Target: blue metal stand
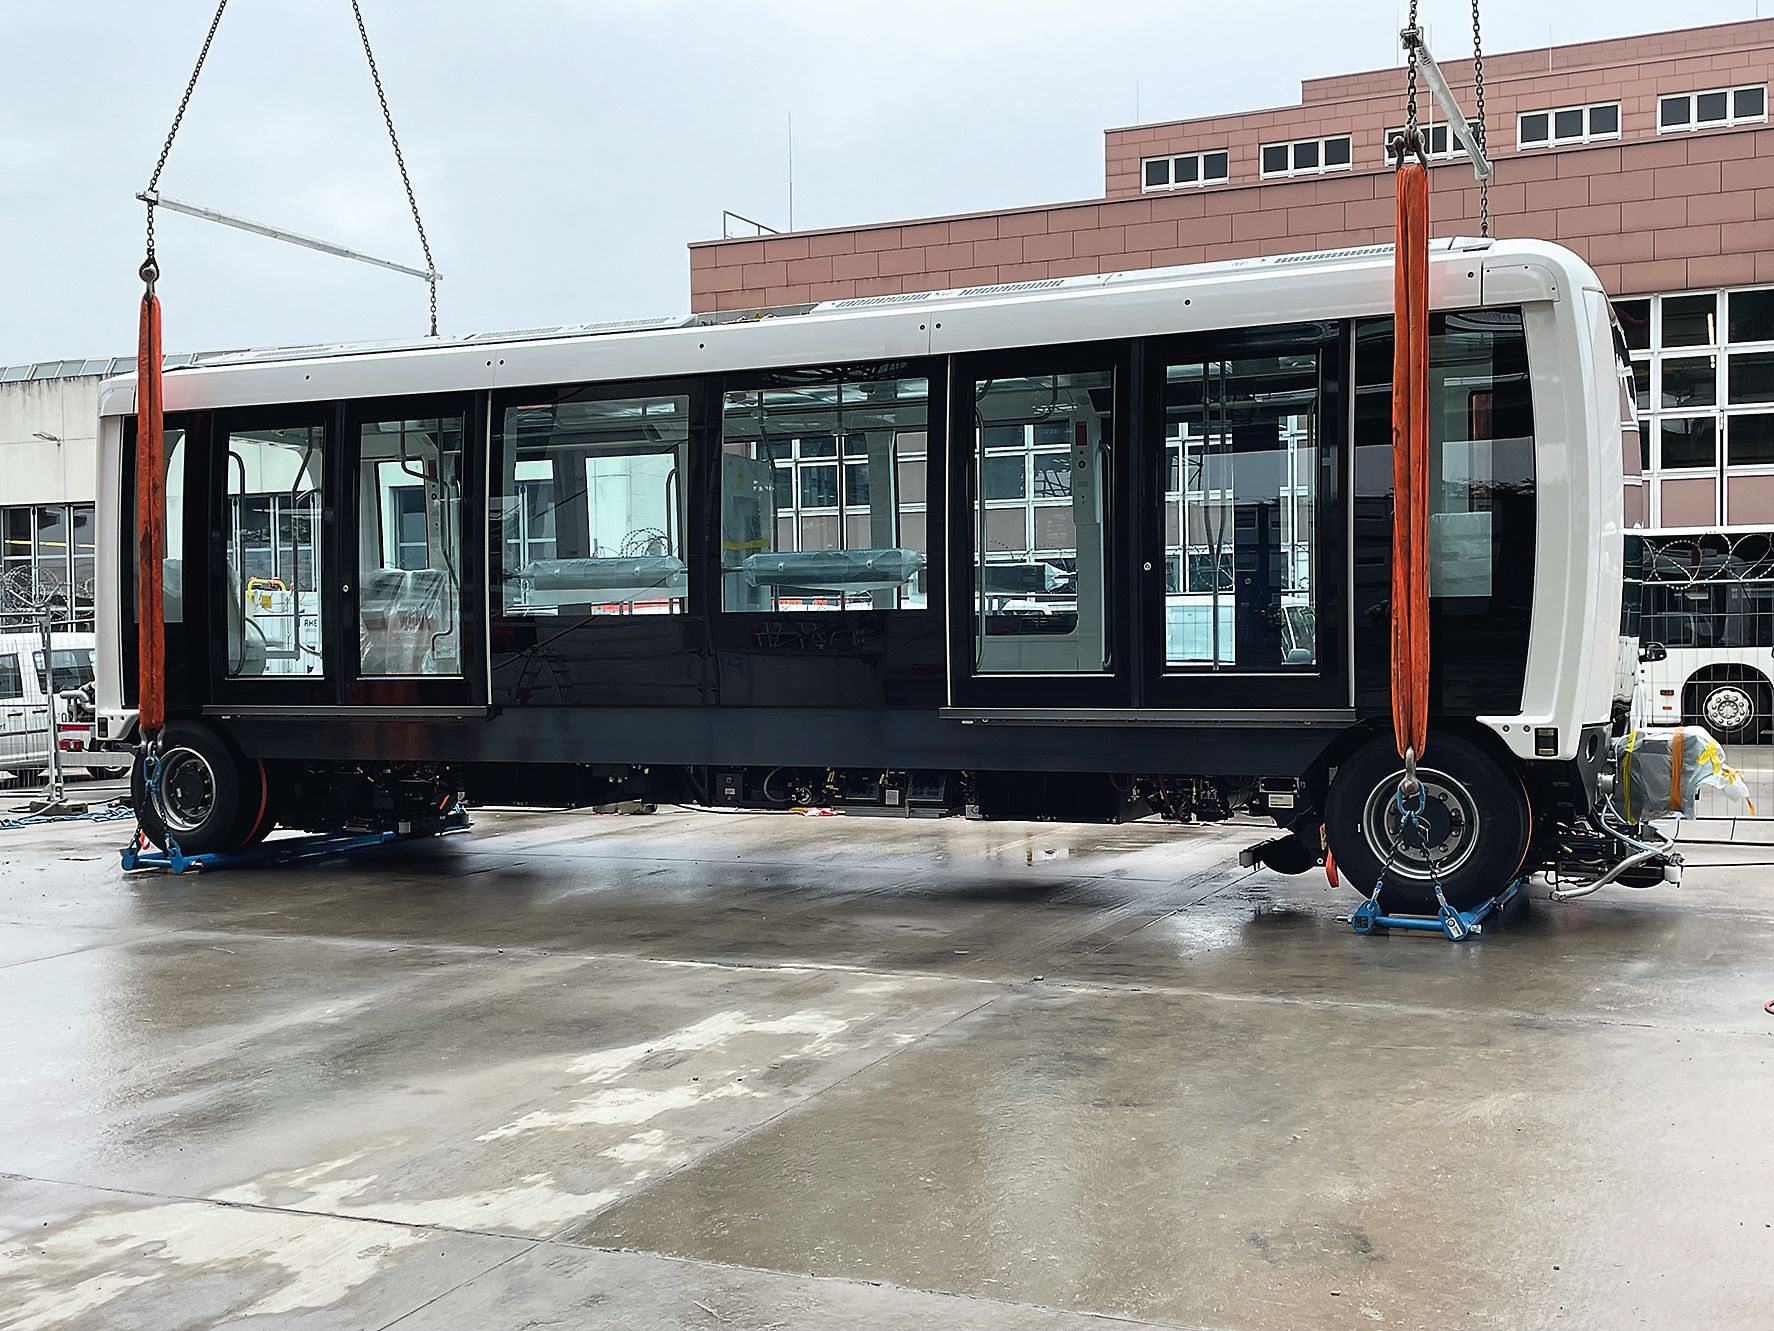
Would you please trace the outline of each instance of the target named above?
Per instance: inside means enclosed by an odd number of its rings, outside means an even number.
[[[330,857],[397,841],[414,839],[416,834],[388,831],[357,834],[320,834],[267,843],[241,852],[185,854],[170,835],[164,851],[141,847],[140,830],[120,855],[124,871],[159,870],[180,874],[193,870],[238,867],[257,867]],[[461,821],[435,834],[441,836],[468,831],[471,825],[465,811],[458,809],[455,814]]]
[[[1450,941],[1459,941],[1482,934],[1482,921],[1520,900],[1524,884],[1520,878],[1510,882],[1498,895],[1468,910],[1455,910],[1442,895],[1439,883],[1435,883],[1438,906],[1436,915],[1395,915],[1382,913],[1379,905],[1380,885],[1349,917],[1350,926],[1356,933],[1365,935],[1382,934],[1392,929],[1399,929],[1443,934]]]

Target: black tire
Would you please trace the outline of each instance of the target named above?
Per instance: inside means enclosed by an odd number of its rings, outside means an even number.
[[[1684,690],[1684,724],[1701,726],[1722,744],[1757,743],[1770,719],[1771,701],[1769,683],[1753,670],[1742,669],[1731,674],[1690,682]]]
[[[1532,814],[1519,776],[1473,743],[1455,735],[1433,734],[1418,770],[1424,784],[1432,843],[1448,904],[1462,910],[1498,895],[1520,870],[1529,846]],[[1397,823],[1395,798],[1403,768],[1390,734],[1367,742],[1337,768],[1326,799],[1326,835],[1341,880],[1360,895],[1369,896],[1394,847],[1390,836]],[[1422,851],[1407,847],[1394,859],[1379,901],[1383,912],[1433,913],[1437,905]]]
[[[208,727],[192,722],[169,722],[160,743],[158,790],[150,797],[142,759],[138,757],[130,773],[132,802],[143,831],[157,848],[165,849],[171,836],[185,854],[224,853],[243,848],[268,816],[263,767],[257,759],[245,759],[229,742]]]

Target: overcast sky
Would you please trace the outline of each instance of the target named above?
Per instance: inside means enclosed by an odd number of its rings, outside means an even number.
[[[812,228],[1100,196],[1104,128],[1142,120],[1154,121],[1292,103],[1301,79],[1392,65],[1403,6],[1390,0],[872,0],[362,0],[440,271],[442,332],[455,333],[676,313],[688,310],[688,241],[719,236],[724,207],[782,228],[789,224],[787,118],[793,115],[794,226]],[[144,185],[213,8],[211,0],[6,0],[0,7],[0,363],[127,352],[133,348]],[[346,0],[232,0],[161,185],[165,193],[416,264],[420,256]],[[424,286],[417,281],[164,213],[158,227],[169,350],[410,335],[424,332]],[[1487,50],[1502,51],[1757,16],[1757,0],[1486,0]],[[1423,0],[1435,45],[1450,58],[1467,52],[1466,10],[1458,0]]]

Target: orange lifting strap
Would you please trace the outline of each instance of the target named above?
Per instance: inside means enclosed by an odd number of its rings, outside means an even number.
[[[1395,739],[1401,758],[1409,746],[1420,760],[1426,748],[1430,659],[1428,603],[1428,175],[1421,162],[1403,163],[1396,172],[1395,315],[1393,387],[1394,519],[1392,562],[1392,708]]]
[[[141,305],[137,374],[136,520],[139,711],[143,739],[155,739],[163,726],[165,713],[164,578],[166,503],[166,475],[162,386],[161,306],[150,282]]]

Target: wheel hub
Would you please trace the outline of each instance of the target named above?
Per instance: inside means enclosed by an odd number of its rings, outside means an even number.
[[[1464,784],[1442,772],[1419,767],[1418,774],[1423,793],[1423,809],[1415,826],[1403,814],[1415,811],[1415,801],[1407,796],[1401,813],[1398,786],[1404,775],[1402,768],[1377,785],[1366,801],[1363,822],[1369,845],[1383,864],[1390,858],[1393,872],[1404,877],[1428,881],[1432,864],[1444,879],[1467,861],[1477,849],[1481,822],[1475,799]]]
[[[189,833],[203,824],[213,810],[216,796],[216,777],[207,760],[193,749],[176,748],[161,756],[156,805],[168,829],[176,833]]]
[[[1729,731],[1740,729],[1747,725],[1753,716],[1753,704],[1747,692],[1734,684],[1714,688],[1708,695],[1703,708],[1703,715],[1710,726]]]

